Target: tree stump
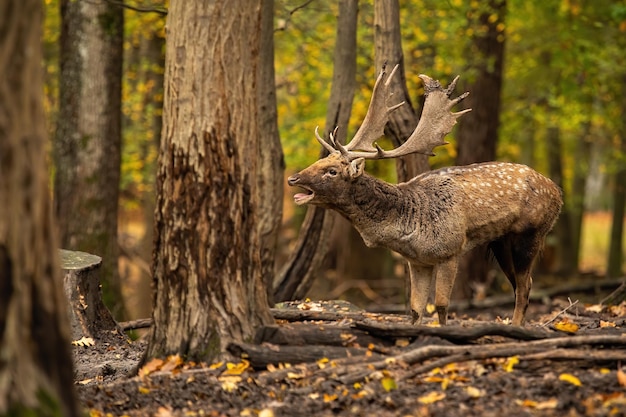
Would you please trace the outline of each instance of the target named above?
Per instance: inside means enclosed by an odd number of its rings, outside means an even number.
[[[123,333],[102,300],[100,281],[100,268],[102,264],[102,258],[88,253],[75,251],[60,250],[61,265],[64,275],[64,289],[69,305],[69,310],[72,340],[77,342],[83,338],[91,338],[95,342],[104,339],[109,339],[113,336],[120,337]]]

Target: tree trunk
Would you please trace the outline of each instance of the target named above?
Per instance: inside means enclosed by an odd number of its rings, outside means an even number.
[[[583,218],[585,210],[586,183],[589,172],[589,167],[591,151],[591,142],[587,139],[591,129],[591,122],[587,121],[581,125],[581,132],[578,140],[576,144],[574,159],[576,162],[573,167],[573,175],[571,191],[571,238],[572,242],[571,247],[573,257],[570,263],[573,271],[578,271],[580,259],[580,252]],[[589,117],[592,115],[591,109],[589,109]]]
[[[159,154],[155,219],[155,243],[152,268],[154,288],[153,325],[145,359],[179,353],[193,360],[212,361],[225,354],[228,343],[252,340],[257,328],[272,322],[263,281],[262,251],[263,243],[259,228],[260,208],[258,184],[260,142],[264,140],[260,126],[260,56],[268,52],[261,49],[263,1],[171,1],[167,21],[167,27],[163,134]]]
[[[558,242],[556,265],[556,272],[566,277],[576,271],[572,261],[575,258],[572,238],[571,217],[570,208],[565,204],[554,227],[554,232],[557,237]],[[547,128],[546,137],[546,143],[549,168],[549,176],[559,187],[562,191],[564,188],[564,173],[562,163],[562,158],[560,130],[557,126],[551,126]],[[566,201],[565,192],[562,200]]]
[[[613,186],[613,201],[612,220],[607,271],[607,277],[617,277],[622,275],[623,251],[623,230],[626,202],[626,164],[622,163],[618,167],[614,177]],[[623,159],[626,154],[626,76],[622,76],[622,80],[621,111],[622,115],[621,120],[622,120],[620,140],[620,150],[619,154]]]
[[[274,296],[276,301],[281,301],[304,298],[314,282],[315,275],[326,254],[329,232],[334,223],[336,214],[319,207],[309,206],[293,253],[281,271],[274,285]],[[356,36],[358,5],[357,0],[340,0],[339,5],[339,14],[337,26],[337,35],[334,53],[333,78],[326,118],[325,138],[338,125],[337,137],[341,142],[345,143],[354,94],[356,70]],[[321,156],[326,156],[324,149]]]
[[[118,269],[117,220],[120,172],[121,120],[121,85],[123,42],[123,8],[108,2],[97,2],[61,0],[61,15],[62,21],[60,59],[59,115],[54,146],[54,158],[56,169],[54,188],[55,212],[59,223],[62,247],[95,254],[103,258],[102,272],[104,300],[116,317],[123,317],[123,306]]]
[[[485,5],[477,3],[468,11],[469,26],[473,28],[475,34],[471,39],[468,48],[468,60],[470,68],[466,73],[470,76],[475,73],[474,78],[462,83],[464,91],[471,91],[469,97],[463,102],[467,108],[472,108],[471,112],[460,118],[457,136],[457,145],[458,151],[456,165],[463,165],[494,160],[496,156],[496,145],[498,137],[504,55],[504,33],[503,26],[506,10],[506,0],[491,0]],[[479,246],[465,255],[460,261],[455,288],[455,298],[469,298],[472,294],[472,289],[476,283],[484,283],[488,281],[489,259],[486,246]]]
[[[276,274],[275,269],[275,258],[279,231],[282,219],[282,206],[284,187],[283,179],[285,166],[277,121],[277,109],[274,64],[274,29],[273,24],[274,0],[262,1],[260,39],[260,47],[263,52],[260,56],[258,71],[258,119],[260,136],[264,139],[258,142],[258,159],[257,184],[256,188],[259,204],[259,220],[258,224],[261,243],[261,259],[262,275],[267,294],[269,304],[273,306],[273,282]]]
[[[405,104],[390,114],[390,118],[384,133],[389,137],[396,148],[406,141],[417,125],[419,118],[412,105],[406,84],[403,52],[402,48],[398,0],[392,1],[376,1],[374,5],[375,45],[375,62],[377,74],[386,62],[389,66],[388,70],[399,64],[398,74],[392,79],[394,98],[398,102],[405,101]],[[396,166],[398,183],[407,181],[419,174],[429,170],[428,156],[424,155],[413,154],[397,159]]]
[[[73,386],[72,360],[69,349],[69,329],[67,311],[59,266],[56,228],[54,227],[48,187],[49,176],[47,168],[45,119],[42,100],[43,86],[41,63],[42,59],[42,3],[36,0],[10,1],[0,3],[0,117],[0,233],[0,349],[2,356],[0,363],[0,415],[21,416],[79,416]]]

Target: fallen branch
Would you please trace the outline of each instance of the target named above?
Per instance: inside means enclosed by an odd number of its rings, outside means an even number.
[[[495,323],[482,324],[478,326],[474,325],[468,327],[456,325],[451,325],[439,327],[419,326],[401,323],[389,323],[370,320],[357,321],[353,325],[354,328],[366,331],[371,334],[379,337],[408,338],[412,338],[420,336],[433,336],[440,337],[455,343],[467,342],[472,341],[485,336],[502,336],[519,340],[537,340],[555,337],[554,333],[549,331],[537,328],[526,328]]]

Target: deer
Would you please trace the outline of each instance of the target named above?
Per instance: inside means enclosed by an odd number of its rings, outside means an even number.
[[[452,112],[452,108],[468,96],[469,91],[451,99],[458,80],[458,76],[444,89],[439,82],[425,75],[419,75],[424,85],[425,99],[420,120],[406,141],[394,149],[384,150],[375,142],[383,136],[390,113],[406,103],[387,104],[392,95],[390,83],[398,68],[397,64],[388,76],[384,65],[376,79],[366,116],[350,142],[344,146],[335,138],[336,130],[325,140],[315,131],[316,140],[328,151],[328,155],[288,178],[288,184],[304,191],[293,196],[296,205],[310,204],[336,211],[352,223],[368,247],[385,247],[400,254],[408,263],[410,286],[409,301],[412,323],[417,326],[422,323],[432,284],[434,280],[434,303],[440,325],[447,325],[449,305],[460,257],[477,245],[487,245],[513,288],[515,298],[512,325],[523,326],[529,302],[533,266],[542,249],[544,240],[558,218],[563,203],[561,190],[554,182],[526,165],[507,162],[485,162],[462,166],[447,167],[422,173],[406,182],[395,184],[388,183],[365,172],[365,161],[400,157],[414,153],[432,156],[434,147],[448,144],[443,138],[452,131],[457,119],[472,109]]]

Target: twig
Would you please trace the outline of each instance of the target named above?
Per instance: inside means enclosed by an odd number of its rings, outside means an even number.
[[[156,13],[162,16],[166,16],[168,14],[168,10],[164,8],[154,7],[149,7],[133,6],[125,3],[121,0],[104,0],[111,4],[115,5],[131,10],[138,12],[145,13]]]
[[[558,317],[566,312],[578,303],[578,299],[572,303],[571,299],[568,296],[568,299],[569,303],[571,304],[559,312],[551,319],[545,323],[544,323],[539,327],[544,327],[551,323],[558,318]]]

